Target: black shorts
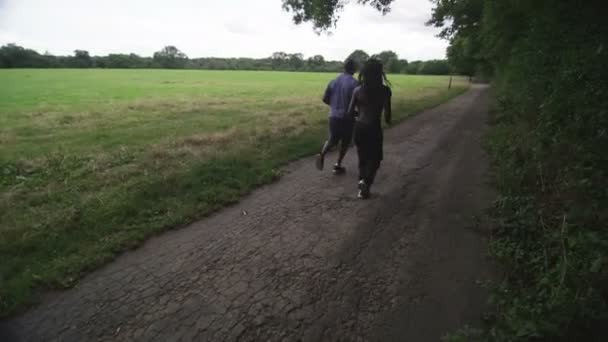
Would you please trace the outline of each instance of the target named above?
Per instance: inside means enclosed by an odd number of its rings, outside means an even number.
[[[337,118],[335,117],[329,117],[329,140],[330,145],[335,145],[341,142],[342,144],[349,145],[352,141],[354,124],[354,120],[350,119]]]
[[[369,161],[381,161],[383,158],[383,132],[380,125],[370,125],[358,122],[355,125],[354,141],[357,147],[359,159]]]

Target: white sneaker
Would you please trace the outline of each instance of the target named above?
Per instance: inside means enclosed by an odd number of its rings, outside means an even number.
[[[360,180],[358,184],[359,191],[357,197],[360,199],[366,199],[370,197],[369,186],[362,180]]]

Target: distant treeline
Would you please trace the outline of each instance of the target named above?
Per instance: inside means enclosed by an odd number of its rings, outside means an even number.
[[[300,53],[275,52],[269,58],[190,58],[174,46],[167,46],[150,57],[143,57],[136,54],[110,54],[106,56],[91,56],[87,50],[75,50],[73,56],[57,56],[47,53],[41,54],[34,50],[25,48],[14,44],[10,44],[0,47],[0,68],[147,68],[180,69],[235,70],[268,70],[291,71],[332,72],[342,72],[343,61],[327,61],[321,54],[306,58]],[[414,61],[410,62],[404,59],[399,59],[397,54],[392,51],[384,51],[371,57],[378,58],[384,63],[387,73],[419,74],[432,75],[445,75],[451,73],[447,60]],[[363,63],[371,56],[361,50],[356,50],[348,57],[354,59],[359,63]]]

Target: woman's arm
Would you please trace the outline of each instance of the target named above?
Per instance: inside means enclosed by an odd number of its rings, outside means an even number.
[[[390,88],[387,88],[387,94],[384,106],[384,111],[385,121],[387,125],[391,125],[392,121],[392,111],[391,100],[392,94]]]
[[[361,89],[357,87],[353,92],[349,106],[347,113],[347,115],[348,115],[354,118],[356,115],[356,109],[358,105],[358,97],[359,89]]]

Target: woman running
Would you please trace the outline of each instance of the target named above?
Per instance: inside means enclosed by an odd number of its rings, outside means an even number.
[[[364,65],[359,76],[360,85],[354,90],[348,112],[351,116],[357,113],[354,131],[354,138],[359,160],[359,169],[358,198],[367,199],[370,195],[370,189],[383,157],[383,135],[381,123],[382,112],[384,112],[385,123],[391,125],[391,89],[386,85],[390,85],[383,71],[382,63],[375,59],[370,59]]]

